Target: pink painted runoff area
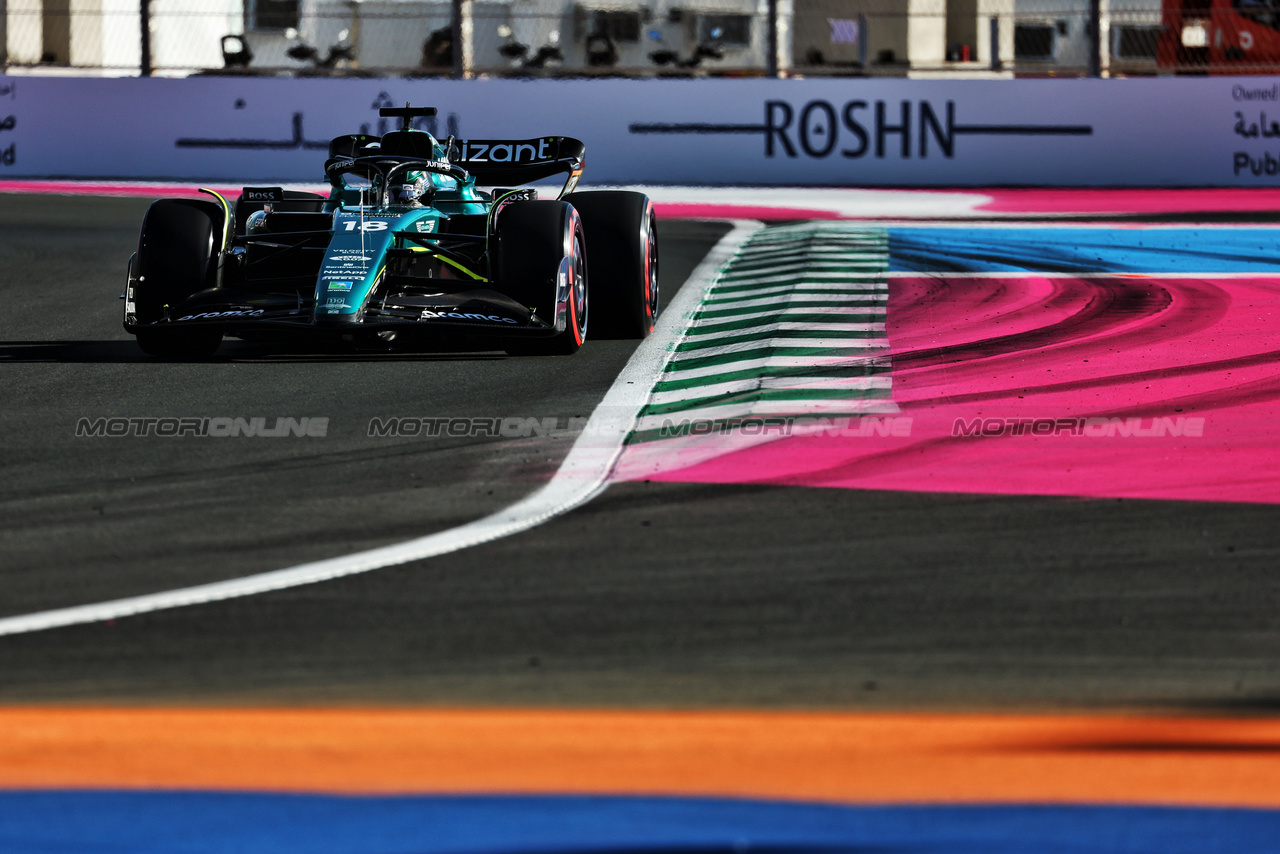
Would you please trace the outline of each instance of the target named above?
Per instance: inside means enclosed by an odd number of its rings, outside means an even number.
[[[811,194],[802,189],[761,188],[759,206],[717,200],[715,189],[708,191],[708,202],[664,201],[662,188],[651,190],[659,215],[671,218],[741,218],[768,221],[811,219],[898,219],[996,216],[1015,219],[1018,215],[1034,216],[1257,213],[1280,210],[1280,189],[1254,188],[1132,189],[1062,188],[918,190],[908,189],[878,191],[896,200],[890,210],[878,205],[875,199],[841,201],[838,193]],[[940,201],[949,195],[970,205],[963,213]]]
[[[1260,212],[1280,210],[1280,189],[1266,188],[1158,188],[1140,189],[1118,188],[1009,188],[994,190],[986,189],[978,191],[992,199],[978,206],[979,211],[995,213],[1039,213],[1048,212],[1094,214],[1119,213],[1149,214],[1162,213]]]
[[[690,188],[648,187],[659,216],[670,219],[713,218],[759,219],[765,221],[835,219],[908,219],[993,217],[1004,219],[1021,216],[1118,215],[1180,213],[1251,213],[1280,210],[1280,189],[1254,188],[1153,189],[1033,188],[927,190],[913,189],[860,190],[856,189],[756,188],[747,191],[750,200],[743,200],[744,188],[696,188],[696,199],[690,199]],[[0,179],[0,193],[18,193],[150,197],[197,197],[199,182],[117,182],[100,180]],[[241,187],[218,181],[211,187],[231,199],[239,196]],[[294,189],[327,192],[325,185],[290,186]]]
[[[717,204],[667,203],[655,201],[654,206],[656,215],[660,218],[671,219],[740,219],[759,220],[769,222],[803,220],[838,219],[842,218],[838,212],[816,208],[762,206],[731,204]]]
[[[186,184],[93,181],[71,181],[40,179],[13,179],[0,181],[0,193],[28,194],[69,195],[164,198],[169,197],[195,197],[200,195],[198,183]],[[238,198],[243,187],[228,187],[215,184],[208,187],[231,199]]]
[[[777,438],[735,450],[727,440],[724,453],[707,460],[706,437],[698,465],[643,475],[651,479],[688,482],[772,484],[936,492],[1142,498],[1280,503],[1280,450],[1274,438],[1280,410],[1280,277],[1199,279],[1122,276],[1107,278],[1025,277],[921,278],[891,278],[887,320],[893,365],[893,399],[910,422],[910,436],[823,434]]]

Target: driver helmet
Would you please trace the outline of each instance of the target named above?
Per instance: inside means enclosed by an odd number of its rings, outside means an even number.
[[[256,210],[247,217],[245,224],[245,229],[247,234],[252,234],[261,233],[266,231],[266,223],[267,211],[263,210]]]
[[[389,197],[391,204],[408,205],[419,205],[431,186],[427,173],[423,171],[414,170],[408,171],[391,185]]]

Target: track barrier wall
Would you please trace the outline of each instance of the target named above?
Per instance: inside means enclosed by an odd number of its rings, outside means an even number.
[[[587,180],[594,183],[817,186],[1280,186],[1280,78],[1265,77],[1208,78],[949,80],[855,79],[560,80],[316,79],[209,77],[167,79],[0,76],[0,178],[320,182],[329,138],[348,132],[383,133],[395,125],[377,116],[379,107],[409,103],[438,106],[440,114],[417,125],[439,135],[489,139],[568,135],[587,142]],[[490,153],[499,160],[513,153],[500,147]]]

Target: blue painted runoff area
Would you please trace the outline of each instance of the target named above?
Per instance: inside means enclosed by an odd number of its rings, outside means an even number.
[[[935,228],[894,227],[889,230],[890,271],[927,273],[1000,272],[1119,273],[1243,273],[1280,274],[1280,228],[1148,228],[1122,227],[1099,228],[985,227]]]
[[[1111,806],[857,806],[707,798],[583,796],[339,796],[268,793],[22,790],[0,792],[0,850],[9,854],[119,854],[206,854],[500,854],[570,852],[577,854],[815,854],[1131,854],[1270,854],[1280,849],[1280,810]]]

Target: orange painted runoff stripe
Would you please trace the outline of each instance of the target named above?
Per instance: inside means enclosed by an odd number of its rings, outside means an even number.
[[[1280,807],[1280,720],[1074,716],[523,710],[352,709],[54,708],[0,707],[0,788],[111,788],[249,790],[347,793],[586,793],[733,796],[857,803],[949,802],[1104,803]]]

